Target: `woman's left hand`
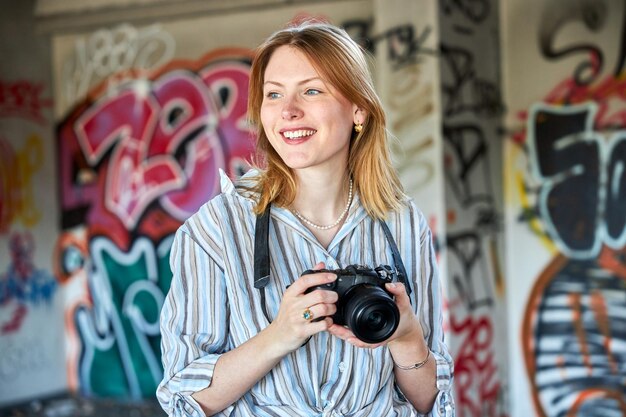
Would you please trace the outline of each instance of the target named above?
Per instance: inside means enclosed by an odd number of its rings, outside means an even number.
[[[327,330],[335,336],[340,338],[355,346],[365,348],[374,348],[392,343],[404,341],[415,343],[415,341],[423,340],[423,332],[420,324],[412,309],[409,297],[406,292],[404,284],[400,283],[386,283],[386,290],[395,297],[395,301],[400,313],[400,319],[398,327],[391,337],[382,342],[374,344],[367,343],[357,338],[349,328],[340,325],[334,324]]]

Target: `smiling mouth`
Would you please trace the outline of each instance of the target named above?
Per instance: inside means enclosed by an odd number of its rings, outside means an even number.
[[[299,139],[311,136],[315,133],[316,133],[316,130],[296,130],[294,131],[287,131],[283,132],[283,136],[288,139],[292,140]]]

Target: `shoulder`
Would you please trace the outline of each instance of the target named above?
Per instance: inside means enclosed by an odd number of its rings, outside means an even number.
[[[248,190],[249,179],[245,178],[234,181],[229,178],[224,172],[220,170],[221,192],[213,197],[205,203],[181,225],[180,229],[181,233],[191,234],[193,239],[198,241],[200,236],[204,237],[203,241],[208,238],[217,238],[223,234],[233,218],[237,218],[243,220],[254,215],[253,210],[255,201]]]
[[[210,216],[216,213],[223,213],[230,209],[245,208],[251,208],[255,203],[255,195],[253,189],[258,179],[257,171],[253,170],[249,171],[241,177],[234,180],[229,177],[221,168],[219,172],[220,176],[221,192],[213,197],[206,203],[202,206],[194,216]]]
[[[400,208],[389,213],[388,218],[392,221],[397,222],[404,226],[415,226],[419,229],[427,228],[428,223],[422,211],[418,206],[412,197],[406,196],[400,202]]]

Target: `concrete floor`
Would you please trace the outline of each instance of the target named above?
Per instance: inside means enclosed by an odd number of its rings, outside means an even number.
[[[39,399],[14,405],[8,407],[0,408],[0,417],[105,417],[162,417],[166,416],[156,400],[145,401],[140,403],[134,402],[120,402],[119,400],[107,399],[91,399],[68,394],[46,399]]]

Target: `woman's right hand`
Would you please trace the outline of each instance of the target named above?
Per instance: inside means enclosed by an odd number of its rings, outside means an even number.
[[[330,317],[336,312],[337,292],[319,289],[306,293],[308,288],[335,281],[338,277],[333,273],[322,273],[306,274],[301,276],[292,284],[285,291],[276,317],[266,330],[270,331],[277,343],[277,347],[283,350],[283,354],[287,354],[301,347],[304,342],[311,336],[322,331],[328,330],[333,323]],[[323,269],[326,265],[321,261],[312,269]],[[303,316],[307,308],[312,315],[308,320]]]

